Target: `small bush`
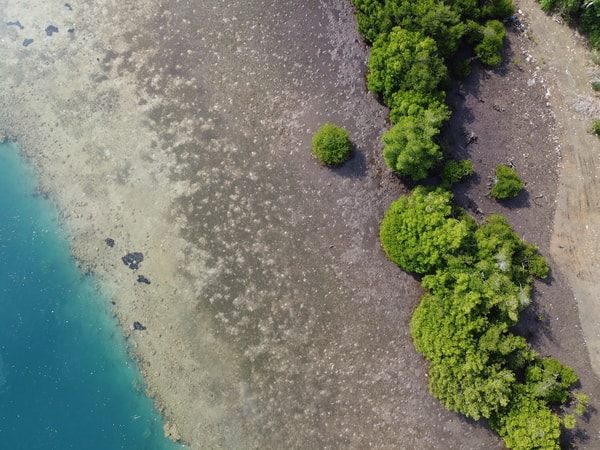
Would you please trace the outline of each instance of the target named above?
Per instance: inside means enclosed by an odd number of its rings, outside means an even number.
[[[590,130],[591,133],[597,135],[595,136],[600,136],[600,120],[595,120]]]
[[[591,84],[593,90],[597,92],[600,92],[600,81],[593,81]]]
[[[451,160],[446,163],[442,169],[441,174],[442,183],[442,187],[446,188],[450,188],[454,184],[458,182],[462,179],[467,176],[473,175],[474,171],[473,163],[469,160],[465,160],[455,161]]]
[[[479,44],[475,48],[475,53],[476,55],[482,63],[491,66],[497,66],[501,64],[502,60],[501,52],[503,47],[506,31],[503,24],[496,20],[489,20],[482,29],[483,38]]]
[[[524,186],[524,184],[515,170],[505,165],[500,165],[496,167],[496,180],[494,185],[491,190],[491,195],[497,199],[504,199],[516,197],[520,192]]]
[[[556,6],[557,2],[557,0],[540,0],[540,4],[541,8],[545,11],[549,11],[553,10]]]
[[[352,145],[347,131],[338,126],[327,123],[320,127],[318,131],[312,136],[312,153],[323,165],[335,165],[340,164],[346,161],[350,158],[352,151]]]

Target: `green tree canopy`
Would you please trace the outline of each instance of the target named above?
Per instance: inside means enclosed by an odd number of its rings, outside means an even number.
[[[489,20],[480,30],[482,38],[480,43],[476,45],[475,50],[476,55],[482,63],[491,66],[498,66],[502,61],[501,53],[503,48],[506,31],[503,24],[497,20]]]
[[[531,395],[526,386],[520,386],[515,392],[508,407],[497,412],[490,420],[491,425],[505,441],[507,448],[515,450],[530,450],[534,449],[555,450],[560,450],[560,437],[562,430],[562,421],[546,406],[545,402]]]
[[[548,275],[549,269],[546,261],[538,252],[536,246],[524,242],[512,229],[506,218],[500,215],[494,214],[487,218],[486,223],[479,227],[475,233],[477,244],[477,260],[493,266],[503,272],[508,274],[515,283],[524,285],[530,282],[532,275],[543,279]],[[481,264],[480,268],[485,267]]]
[[[533,395],[543,399],[549,403],[559,404],[566,402],[569,396],[569,389],[574,383],[578,381],[578,377],[571,367],[565,366],[558,360],[554,358],[543,358],[536,361],[536,364],[528,367],[526,373],[526,379]]]
[[[472,234],[472,230],[475,225],[474,220],[459,209],[454,208],[451,203],[452,194],[440,188],[432,190],[419,186],[408,196],[402,196],[390,206],[382,221],[380,229],[380,238],[384,249],[390,259],[406,271],[424,274],[433,272],[437,268],[445,266],[447,261],[453,254],[460,253]]]
[[[389,34],[381,34],[374,43],[369,60],[368,89],[382,95],[385,102],[389,102],[395,92],[400,91],[413,90],[426,93],[433,92],[447,77],[447,71],[443,60],[440,56],[435,42],[432,38],[426,37],[421,33],[407,30],[400,27],[394,27]]]
[[[417,104],[413,107],[412,114],[398,117],[395,124],[382,138],[384,145],[383,154],[386,164],[396,173],[401,176],[409,177],[416,181],[426,178],[430,170],[442,160],[443,154],[440,147],[435,140],[438,136],[443,123],[449,118],[450,112],[445,105],[438,104],[430,109],[422,109]]]
[[[340,127],[332,124],[326,123],[319,128],[312,138],[312,153],[322,164],[329,165],[335,165],[343,163],[350,158],[352,150],[352,145],[347,131]]]
[[[474,174],[474,168],[473,163],[469,160],[462,160],[458,161],[450,160],[444,164],[441,174],[442,187],[449,189],[454,184],[466,177]]]
[[[390,120],[392,124],[396,124],[401,117],[411,115],[420,116],[424,115],[426,111],[430,111],[433,117],[437,116],[443,118],[439,125],[450,117],[449,109],[445,102],[445,91],[424,92],[413,90],[407,90],[405,91],[398,91],[393,94],[388,104],[390,111]]]

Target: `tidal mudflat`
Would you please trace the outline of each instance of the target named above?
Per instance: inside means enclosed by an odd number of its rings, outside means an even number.
[[[364,88],[366,48],[357,35],[349,2],[203,1],[75,2],[53,2],[0,0],[5,22],[19,22],[20,26],[0,26],[0,130],[19,143],[73,238],[72,251],[84,271],[93,272],[107,290],[156,402],[167,420],[166,433],[189,443],[191,448],[394,448],[463,449],[502,448],[500,441],[488,429],[444,410],[427,392],[426,366],[412,346],[407,325],[420,294],[418,283],[386,260],[377,240],[378,223],[386,208],[404,189],[382,165],[378,140],[386,125],[387,113]],[[348,128],[357,150],[354,159],[333,172],[318,165],[310,155],[310,135],[326,120]],[[135,251],[145,256],[136,269],[126,266],[120,258]],[[146,329],[130,330],[136,321]],[[137,282],[140,275],[151,283]]]

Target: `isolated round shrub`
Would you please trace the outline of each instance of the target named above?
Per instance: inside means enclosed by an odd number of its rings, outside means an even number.
[[[504,165],[498,165],[496,168],[496,180],[494,185],[491,190],[491,195],[497,199],[504,199],[516,197],[520,192],[524,186],[524,184],[515,170],[508,166]]]
[[[352,145],[347,131],[338,126],[327,123],[320,127],[318,131],[313,135],[312,142],[312,153],[322,164],[329,165],[335,165],[340,164],[346,161],[350,158],[352,150]]]

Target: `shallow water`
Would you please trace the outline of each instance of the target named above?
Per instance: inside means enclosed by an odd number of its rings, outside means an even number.
[[[82,276],[69,252],[68,240],[59,227],[58,218],[52,204],[37,193],[34,179],[13,145],[0,145],[0,328],[0,447],[8,449],[173,449],[181,447],[164,438],[161,419],[151,400],[144,395],[145,388],[136,366],[127,353],[126,344],[116,322],[105,307],[107,300],[96,288],[93,277]]]

